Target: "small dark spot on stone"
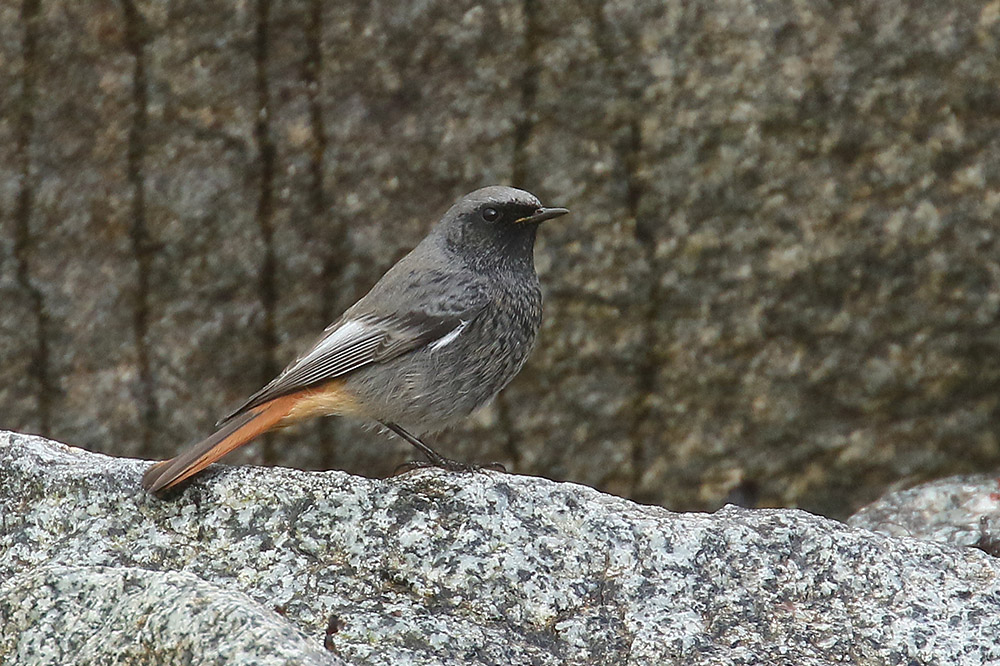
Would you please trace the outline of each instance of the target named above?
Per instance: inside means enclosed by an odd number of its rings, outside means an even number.
[[[784,22],[774,33],[774,40],[775,46],[779,49],[786,47],[795,42],[799,41],[797,38],[799,31],[798,26],[791,22]]]
[[[980,114],[993,114],[1000,113],[1000,93],[996,90],[995,86],[989,85],[985,85],[977,87],[972,87],[965,94],[965,102],[970,111]]]
[[[854,162],[859,158],[864,147],[864,138],[858,133],[854,133],[844,136],[831,147],[830,152],[831,156],[839,160],[844,163],[850,164]]]
[[[981,516],[979,524],[980,530],[980,534],[979,538],[972,546],[994,557],[1000,556],[1000,536],[991,530],[990,519],[986,516]]]
[[[390,589],[407,592],[412,588],[411,582],[406,579],[401,572],[382,569],[379,574],[384,586]]]
[[[724,504],[732,504],[746,508],[756,508],[759,498],[759,488],[757,483],[751,479],[746,479],[730,490],[727,494],[724,500]]]
[[[284,616],[287,612],[287,606],[283,604],[280,604],[273,606],[273,610],[280,615]]]
[[[964,151],[952,150],[943,150],[931,159],[931,165],[933,169],[940,178],[949,178],[953,172],[965,163],[967,155]]]
[[[328,619],[324,639],[324,648],[329,651],[333,651],[335,647],[333,640],[333,636],[339,632],[344,626],[343,620],[337,614],[331,614]]]

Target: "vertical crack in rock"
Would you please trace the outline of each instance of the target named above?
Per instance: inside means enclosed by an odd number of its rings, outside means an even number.
[[[644,439],[644,429],[652,416],[651,402],[654,396],[656,385],[658,340],[656,322],[658,304],[662,296],[659,286],[659,274],[656,255],[656,239],[648,220],[640,217],[640,204],[642,192],[638,174],[642,142],[641,128],[638,118],[633,118],[628,125],[627,142],[625,153],[626,193],[628,214],[635,224],[635,237],[642,250],[647,269],[647,281],[644,287],[644,308],[642,312],[643,329],[641,354],[636,369],[637,383],[633,422],[630,429],[632,477],[630,494],[635,498],[640,485],[645,452]],[[635,94],[632,104],[637,108],[642,97]]]
[[[320,302],[321,327],[325,327],[339,314],[346,270],[350,253],[348,249],[346,227],[341,217],[327,218],[327,195],[324,185],[327,136],[323,115],[321,79],[323,68],[322,38],[323,34],[323,0],[311,0],[306,31],[306,52],[303,70],[307,85],[309,118],[312,138],[312,149],[310,163],[309,206],[315,227],[329,229],[328,240],[322,250],[322,264],[320,280]],[[317,419],[317,432],[325,450],[333,450],[328,446],[335,432],[330,418]]]
[[[304,74],[307,82],[309,118],[312,138],[310,166],[309,205],[311,214],[317,221],[327,216],[327,196],[324,185],[325,165],[325,153],[327,146],[327,137],[323,114],[320,79],[323,69],[322,38],[322,18],[323,0],[311,0],[306,36],[306,58],[304,64]],[[341,288],[348,256],[343,250],[347,239],[346,229],[341,218],[332,220],[330,225],[319,225],[330,230],[329,241],[324,249],[321,285],[322,295],[321,312],[325,327],[338,313],[334,310],[339,306],[338,295]]]
[[[275,149],[271,135],[268,66],[270,0],[256,0],[256,30],[254,51],[255,67],[255,85],[257,97],[257,112],[254,133],[260,156],[260,173],[258,206],[256,216],[264,247],[264,253],[258,284],[259,296],[263,311],[263,323],[261,331],[261,341],[264,352],[261,383],[267,383],[277,372],[276,354],[277,342],[275,322],[275,313],[277,297],[276,276],[276,259],[273,238],[273,184],[275,164]],[[272,439],[266,435],[262,440],[261,452],[264,463],[274,463]]]
[[[534,128],[539,69],[537,52],[539,47],[538,12],[537,0],[523,0],[522,9],[524,20],[524,52],[522,61],[526,63],[519,82],[520,106],[517,120],[514,127],[511,185],[531,189],[527,181],[527,146]],[[515,468],[519,468],[523,458],[521,450],[520,436],[514,425],[510,407],[503,392],[495,400],[497,420],[505,436],[505,449]]]
[[[18,163],[20,186],[16,200],[14,213],[16,232],[13,250],[16,262],[16,273],[18,282],[28,295],[33,307],[36,332],[36,345],[31,365],[31,372],[37,384],[37,416],[39,433],[45,436],[51,436],[51,411],[52,397],[55,389],[50,380],[49,318],[41,289],[36,286],[31,279],[30,260],[32,241],[30,224],[34,202],[34,190],[32,181],[30,148],[35,122],[38,30],[40,0],[24,0],[21,9],[20,19],[24,29],[22,44],[22,90],[17,121],[15,154]]]
[[[127,153],[127,178],[132,190],[131,223],[130,236],[137,274],[133,320],[133,331],[137,352],[143,448],[147,452],[157,426],[158,417],[154,395],[154,380],[151,368],[148,339],[149,317],[149,289],[152,255],[152,249],[146,219],[144,177],[143,173],[148,122],[147,80],[145,66],[145,30],[133,0],[123,0],[126,45],[133,59],[132,124],[129,134]]]
[[[537,94],[539,67],[537,52],[539,47],[538,12],[537,0],[523,0],[522,9],[525,23],[523,60],[525,64],[519,84],[520,106],[518,117],[514,127],[514,136],[512,174],[512,185],[516,187],[525,187],[527,174],[527,147],[535,124],[535,106]]]
[[[629,429],[631,444],[631,466],[630,495],[635,499],[640,485],[645,454],[644,430],[652,415],[651,404],[656,386],[658,340],[656,330],[657,305],[662,295],[659,288],[656,252],[656,238],[654,228],[641,214],[642,185],[639,174],[642,144],[641,113],[644,88],[640,64],[623,61],[623,53],[638,53],[641,49],[629,47],[628,42],[637,40],[616,36],[616,32],[627,30],[626,26],[614,26],[607,20],[603,11],[604,3],[596,3],[593,16],[596,43],[606,62],[609,74],[616,83],[616,95],[628,99],[615,133],[622,137],[619,145],[616,149],[624,171],[626,213],[634,222],[634,237],[640,248],[647,270],[647,282],[639,287],[643,333],[640,354],[635,366],[636,396],[633,406],[633,419]]]

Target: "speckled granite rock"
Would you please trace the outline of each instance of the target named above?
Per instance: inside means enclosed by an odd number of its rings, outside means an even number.
[[[1000,555],[1000,482],[996,475],[972,475],[944,479],[904,490],[892,492],[856,513],[847,521],[850,525],[894,536],[905,536],[960,546],[975,546],[995,555]]]
[[[427,1],[408,4],[310,0],[243,3],[28,0],[0,6],[0,427],[36,432],[119,455],[160,457],[203,435],[222,414],[261,385],[417,240],[454,197],[483,184],[521,184],[574,214],[542,232],[537,255],[548,305],[539,347],[525,370],[492,409],[441,439],[442,451],[465,460],[500,461],[519,472],[570,480],[673,508],[717,508],[728,498],[763,506],[795,506],[842,518],[881,495],[889,484],[997,468],[1000,361],[1000,16],[996,3],[893,0],[823,3],[782,0]],[[239,460],[384,476],[410,455],[409,448],[344,420],[280,434],[240,454]]]
[[[882,536],[798,511],[725,509],[715,514],[678,514],[638,505],[580,486],[496,473],[457,475],[425,471],[380,482],[337,472],[317,473],[255,468],[221,469],[165,501],[139,491],[140,461],[108,458],[37,438],[5,433],[0,443],[0,662],[42,664],[100,663],[113,653],[133,664],[244,663],[591,665],[703,665],[940,664],[974,666],[1000,661],[1000,562],[979,551]]]
[[[255,602],[249,596],[207,582],[191,573],[157,572],[124,566],[51,566],[36,566],[7,577],[0,585],[0,615],[4,623],[0,635],[0,658],[4,664],[172,664],[283,664],[334,665],[343,663],[272,610]]]

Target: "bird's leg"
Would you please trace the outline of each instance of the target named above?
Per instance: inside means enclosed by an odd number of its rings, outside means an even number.
[[[400,426],[394,423],[382,421],[381,424],[390,430],[416,448],[427,457],[430,462],[436,466],[447,468],[451,464],[456,462],[440,455],[429,446]]]
[[[400,473],[428,466],[438,467],[449,471],[464,472],[477,471],[485,467],[460,462],[442,456],[421,440],[397,424],[381,420],[381,424],[416,448],[428,458],[429,463],[412,462],[401,465],[397,468],[396,473]],[[485,468],[506,472],[505,468],[500,463],[493,463]]]

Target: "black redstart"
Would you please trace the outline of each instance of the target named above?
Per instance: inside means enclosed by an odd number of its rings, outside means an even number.
[[[323,332],[316,344],[221,422],[216,433],[174,458],[152,465],[143,476],[143,487],[153,493],[170,488],[267,431],[312,417],[333,415],[354,416],[380,423],[419,449],[434,465],[452,469],[469,469],[436,453],[413,434],[434,432],[467,415],[491,400],[520,370],[532,348],[541,319],[541,294],[533,260],[533,248],[538,224],[569,212],[563,208],[545,208],[532,193],[497,185],[471,192],[452,206],[424,240],[397,263],[364,296]]]

